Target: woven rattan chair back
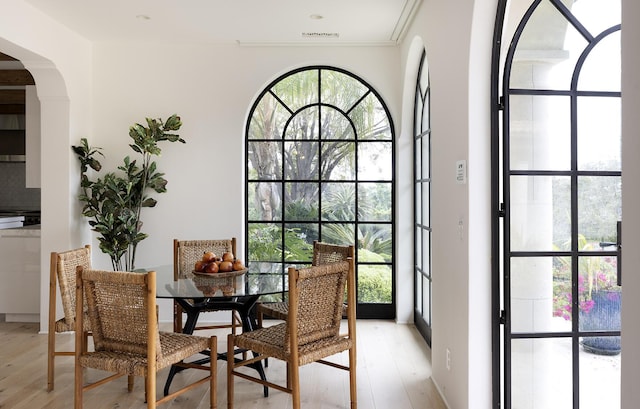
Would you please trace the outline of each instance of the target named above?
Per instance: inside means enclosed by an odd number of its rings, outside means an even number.
[[[341,261],[346,261],[348,257],[354,258],[354,246],[350,245],[339,245],[315,241],[313,242],[313,254],[312,265],[316,266]]]
[[[73,356],[75,351],[68,351],[56,350],[56,333],[60,333],[75,330],[76,296],[75,292],[76,282],[76,269],[78,265],[87,268],[91,268],[91,245],[85,245],[84,247],[62,252],[52,252],[50,259],[49,308],[48,335],[47,391],[54,390],[55,366],[55,356]],[[57,319],[57,296],[59,290],[64,317]],[[85,330],[89,330],[88,321]]]
[[[162,352],[160,348],[157,328],[150,328],[148,313],[149,309],[147,293],[150,289],[147,282],[149,274],[118,272],[112,272],[97,270],[85,270],[83,275],[84,287],[89,319],[93,334],[94,346],[95,351],[102,352],[130,353],[144,356],[147,352],[148,333],[155,330],[156,355],[160,356]]]
[[[221,257],[223,253],[230,252],[236,257],[236,237],[230,239],[214,240],[180,240],[174,239],[174,279],[185,278],[188,272],[193,271],[195,262],[201,259],[204,252],[210,251],[214,252],[217,256]]]
[[[341,261],[345,261],[350,257],[354,259],[354,245],[339,245],[315,241],[313,243],[313,252],[312,265],[316,266]],[[288,312],[289,306],[287,301],[275,302],[261,303],[256,306],[256,315],[259,327],[263,327],[263,320],[265,316],[274,318],[280,320],[286,320]],[[343,306],[343,312],[346,316],[346,306]]]
[[[290,305],[287,320],[288,333],[293,330],[292,339],[296,339],[297,344],[301,346],[324,338],[335,337],[339,335],[342,313],[342,306],[346,282],[349,270],[349,262],[342,261],[297,270],[293,267],[289,268],[289,278],[290,282],[289,299]]]
[[[216,337],[200,337],[191,335],[159,332],[158,325],[156,298],[156,272],[152,271],[146,273],[118,272],[78,268],[76,298],[84,298],[87,306],[87,316],[90,321],[94,342],[94,351],[88,353],[84,339],[78,332],[84,318],[82,313],[76,324],[75,409],[82,408],[84,392],[111,380],[124,375],[145,377],[145,387],[147,408],[155,408],[157,404],[162,403],[205,382],[209,382],[211,408],[216,407],[216,396],[217,366],[215,360],[211,366],[183,363],[184,359],[207,349],[216,350]],[[173,364],[188,367],[206,370],[208,375],[163,398],[156,400],[156,375],[158,371]],[[88,385],[84,385],[84,367],[115,373]],[[80,307],[76,306],[77,315]]]
[[[237,355],[239,351],[250,350],[259,355],[251,359],[227,359],[227,387],[228,409],[233,409],[234,391],[234,375],[291,394],[294,409],[301,407],[299,366],[317,362],[349,372],[351,408],[357,408],[356,367],[356,342],[355,309],[348,309],[347,334],[340,334],[340,327],[346,282],[347,303],[355,303],[355,273],[352,257],[346,260],[302,269],[288,268],[289,288],[289,311],[286,322],[240,334],[228,336],[227,357]],[[270,357],[286,361],[287,365],[287,382],[286,386],[240,372],[236,369]],[[347,350],[349,354],[349,364],[345,365],[324,359]]]
[[[75,322],[75,316],[76,298],[75,294],[76,280],[76,270],[77,266],[81,266],[85,268],[91,268],[91,250],[89,244],[85,247],[60,253],[52,253],[52,258],[54,258],[56,263],[55,269],[57,282],[59,286],[64,314],[64,321],[67,327],[62,329],[69,331],[74,329]]]
[[[226,252],[231,252],[236,258],[236,237],[229,239],[199,240],[182,240],[174,239],[173,244],[174,264],[174,280],[187,277],[187,273],[192,272],[196,261],[201,260],[204,253],[210,251],[220,257]],[[238,313],[231,311],[231,320],[229,324],[209,325],[201,325],[196,327],[195,330],[230,328],[234,334],[241,323]],[[183,328],[182,321],[182,307],[176,302],[174,302],[174,332],[181,332]],[[203,308],[201,312],[212,311],[219,311],[212,302],[211,308]]]

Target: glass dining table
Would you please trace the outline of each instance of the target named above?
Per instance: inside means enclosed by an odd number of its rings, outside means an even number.
[[[188,334],[193,334],[200,314],[206,310],[232,310],[237,311],[242,323],[243,332],[256,329],[257,325],[253,309],[260,298],[281,295],[287,291],[285,283],[287,265],[281,263],[255,262],[248,266],[246,270],[240,272],[203,274],[188,273],[186,278],[174,280],[173,265],[164,265],[146,268],[138,271],[156,271],[156,299],[173,299],[182,307],[187,317],[182,332]],[[170,385],[174,376],[182,369],[173,365],[165,384],[164,394],[168,396]],[[262,379],[266,379],[261,362],[259,361],[252,367],[258,371]],[[217,353],[217,359],[227,359],[226,353]],[[204,363],[210,361],[210,356],[197,362]],[[264,386],[264,395],[268,397],[268,388]]]

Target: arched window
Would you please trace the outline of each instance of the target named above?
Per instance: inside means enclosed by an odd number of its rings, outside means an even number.
[[[251,109],[246,127],[246,215],[247,259],[248,263],[269,262],[270,269],[259,273],[272,275],[285,287],[285,266],[293,264],[300,266],[311,263],[313,240],[339,244],[356,244],[356,260],[358,317],[395,318],[394,281],[394,133],[391,117],[379,94],[363,80],[344,70],[323,66],[301,68],[285,74],[268,85],[259,96]],[[271,300],[281,300],[281,293]]]
[[[415,259],[415,289],[414,320],[417,327],[429,345],[431,345],[431,285],[432,281],[431,268],[431,222],[430,218],[431,178],[431,161],[430,94],[430,87],[426,52],[423,51],[416,81],[414,115],[414,227]]]

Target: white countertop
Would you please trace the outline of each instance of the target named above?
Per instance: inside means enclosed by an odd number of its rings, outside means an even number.
[[[32,225],[28,226],[14,228],[4,229],[0,229],[0,237],[4,238],[19,237],[40,237],[40,225]]]
[[[24,221],[25,217],[23,216],[0,216],[0,222],[7,222],[20,221]]]

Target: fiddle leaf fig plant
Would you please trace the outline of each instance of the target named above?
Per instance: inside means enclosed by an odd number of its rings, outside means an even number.
[[[78,198],[83,203],[82,214],[89,219],[88,223],[98,235],[99,246],[102,252],[108,255],[111,259],[113,269],[117,271],[132,271],[135,267],[135,257],[138,244],[149,236],[142,232],[141,210],[145,207],[155,207],[158,201],[149,195],[153,193],[165,193],[167,182],[163,173],[159,172],[151,156],[160,156],[161,150],[157,143],[164,141],[187,143],[173,132],[179,130],[182,124],[180,117],[175,114],[166,120],[146,118],[146,126],[136,123],[129,128],[129,136],[133,139],[133,143],[129,145],[136,153],[141,155],[140,162],[127,156],[123,160],[123,164],[117,167],[118,172],[108,172],[101,178],[90,179],[90,169],[96,173],[102,171],[102,166],[96,156],[103,156],[102,148],[90,146],[86,138],[82,138],[79,146],[72,146],[73,151],[79,159],[81,172],[80,183],[81,192]]]

